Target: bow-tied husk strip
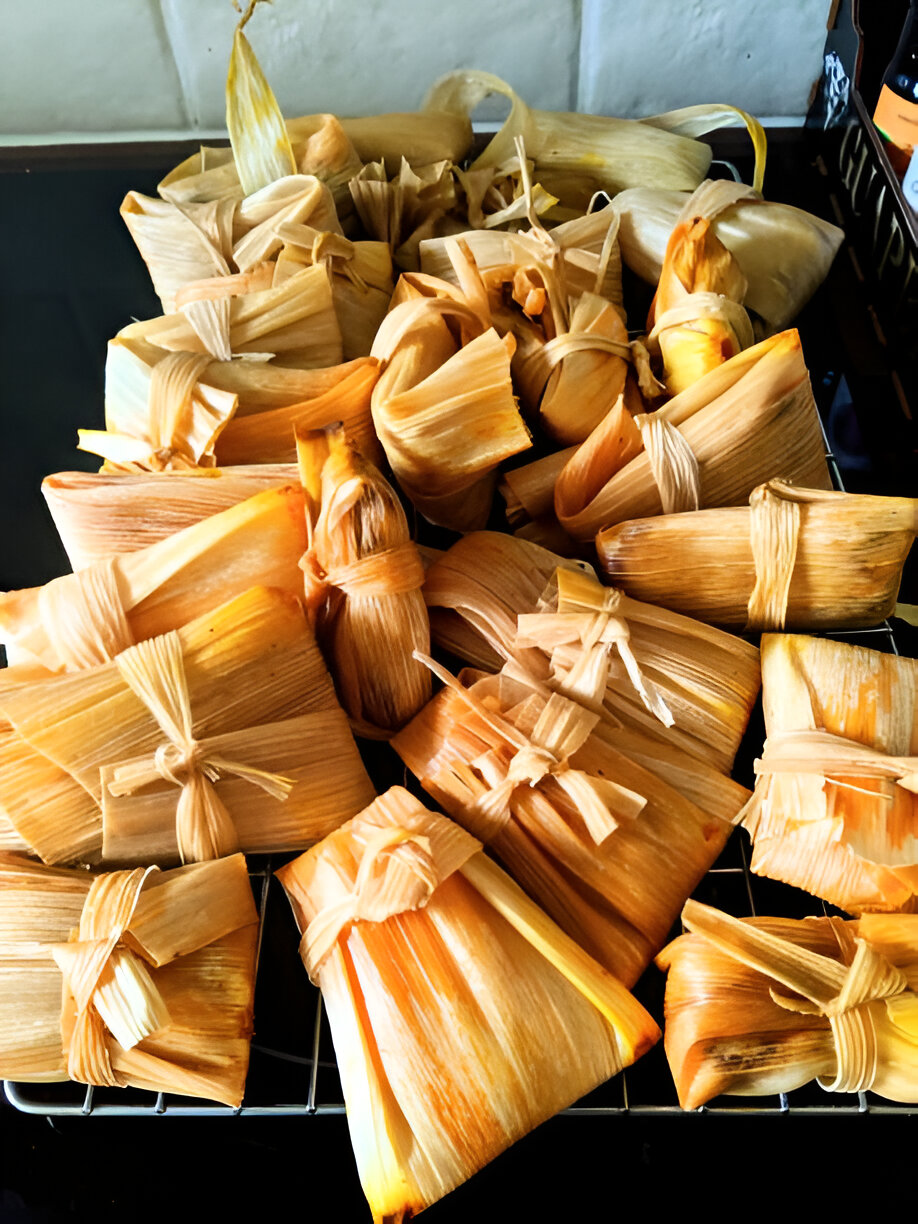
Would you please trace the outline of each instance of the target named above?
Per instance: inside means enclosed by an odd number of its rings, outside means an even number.
[[[687,440],[678,428],[658,413],[636,415],[632,420],[640,432],[641,438],[660,497],[664,513],[675,513],[699,509],[701,504],[701,476],[698,462]]]
[[[174,631],[135,645],[117,657],[116,663],[126,683],[147,707],[167,738],[151,756],[116,765],[108,789],[113,796],[129,795],[160,778],[181,787],[176,812],[176,838],[182,863],[223,857],[239,849],[238,836],[231,816],[217,794],[213,784],[224,774],[232,774],[262,788],[275,799],[286,800],[295,783],[293,779],[254,768],[214,750],[207,739],[196,740],[179,635]],[[244,754],[251,734],[245,728],[231,735],[232,750]],[[227,749],[227,736],[221,736],[221,747]]]
[[[553,779],[577,809],[594,843],[600,846],[623,822],[637,818],[648,802],[645,797],[609,779],[595,777],[569,765],[569,758],[585,743],[600,717],[557,693],[550,694],[529,737],[467,689],[441,665],[417,651],[414,656],[426,666],[507,744],[513,755],[493,750],[471,764],[486,778],[483,785],[471,774],[466,780],[479,792],[466,811],[475,835],[486,843],[494,840],[512,817],[511,804],[515,791],[522,786],[536,787],[544,780]]]
[[[918,756],[899,756],[887,754],[875,748],[822,729],[803,729],[774,732],[766,739],[762,756],[754,762],[755,773],[760,776],[801,773],[823,775],[834,785],[853,789],[885,802],[892,802],[893,796],[891,792],[869,790],[845,781],[846,777],[873,778],[890,781],[908,791],[918,795]]]
[[[319,912],[307,926],[300,943],[300,956],[312,982],[318,986],[321,966],[332,950],[345,927],[356,920],[379,922],[403,912],[424,908],[440,881],[440,875],[433,857],[429,838],[407,829],[391,826],[374,830],[367,840],[352,891]]]
[[[518,647],[543,647],[547,633],[552,645],[552,672],[558,691],[600,714],[609,677],[612,648],[617,650],[630,681],[645,707],[665,726],[674,726],[675,719],[659,690],[644,677],[630,644],[630,629],[623,613],[626,598],[621,590],[603,587],[579,573],[558,569],[540,602],[541,611],[521,614],[517,618],[518,630],[515,643]],[[579,644],[583,647],[573,666],[567,671],[559,666],[558,647]]]
[[[771,978],[803,998],[791,997],[771,987],[770,994],[775,1004],[796,1013],[825,1016],[831,1027],[837,1058],[836,1074],[833,1080],[819,1079],[820,1085],[829,1092],[867,1091],[872,1087],[878,1070],[878,1050],[875,1013],[872,1004],[905,996],[913,997],[904,974],[863,939],[852,935],[841,920],[832,920],[844,964],[693,901],[688,901],[681,919],[689,930],[704,937],[730,957]],[[895,1024],[895,1010],[886,1006],[886,1015]]]
[[[109,1045],[109,1034],[126,1050],[171,1022],[168,1010],[141,958],[121,942],[149,875],[159,869],[152,867],[105,874],[95,879],[84,901],[78,933],[68,943],[53,945],[51,951],[64,979],[64,1012],[62,1028],[67,1059],[67,1072],[72,1080],[96,1086],[122,1086],[126,1082],[112,1067]],[[72,1006],[76,1019],[68,1013]]]

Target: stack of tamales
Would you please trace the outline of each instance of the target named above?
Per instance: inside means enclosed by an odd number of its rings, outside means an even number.
[[[624,987],[569,939],[481,851],[480,842],[443,817],[428,810],[402,788],[392,788],[318,846],[279,871],[303,935],[299,950],[310,977],[320,985],[331,1025],[360,1179],[376,1220],[407,1219],[446,1194],[528,1131],[633,1061],[658,1038],[657,1026]]]

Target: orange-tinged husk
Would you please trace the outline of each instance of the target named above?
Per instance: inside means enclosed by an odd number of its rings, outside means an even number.
[[[494,670],[494,660],[512,660],[524,666],[534,677],[590,705],[613,723],[635,728],[657,742],[669,744],[725,773],[729,773],[759,688],[758,651],[748,642],[692,619],[602,588],[588,567],[569,562],[531,542],[491,532],[473,533],[459,541],[431,566],[424,586],[435,641],[475,664]],[[635,685],[614,639],[625,639],[645,680],[659,696],[649,703]],[[653,707],[659,698],[664,703],[666,722]],[[441,609],[450,611],[447,619],[436,613]],[[586,641],[598,631],[602,640]]]
[[[74,571],[121,553],[137,551],[268,488],[295,484],[298,473],[294,464],[264,464],[179,472],[150,473],[146,472],[59,472],[44,478],[42,493]]]
[[[473,279],[467,296],[445,283],[416,274],[413,279],[402,277],[391,310],[377,336],[372,353],[381,363],[381,373],[372,395],[372,413],[377,432],[399,484],[421,513],[435,524],[462,531],[482,526],[488,517],[498,464],[532,445],[531,438],[518,411],[510,375],[513,337],[500,338],[489,325],[484,287]],[[458,326],[458,340],[450,325]]]
[[[866,915],[854,922],[835,918],[734,918],[691,900],[682,915],[688,931],[663,950],[656,963],[668,972],[665,1002],[665,1047],[683,1109],[695,1109],[720,1094],[755,1096],[789,1091],[815,1079],[828,1091],[869,1091],[893,1100],[915,1103],[918,1098],[918,996],[918,915]]]
[[[749,507],[719,508],[633,520],[598,532],[595,543],[600,562],[610,579],[630,595],[717,624],[754,628],[803,630],[858,628],[877,624],[893,612],[905,562],[918,528],[918,499],[885,497],[798,488],[776,479],[753,491]]]
[[[393,788],[322,844],[278,872],[304,936],[300,951],[321,988],[332,1031],[359,1175],[376,1222],[409,1217],[442,1197],[527,1132],[638,1057],[658,1036],[656,1025],[621,985],[578,948],[480,851],[480,843],[446,819],[429,811],[401,788]]]
[[[555,483],[555,512],[564,529],[576,540],[592,539],[600,529],[629,519],[682,510],[744,503],[757,485],[777,477],[806,487],[831,488],[820,424],[797,331],[792,329],[748,348],[712,370],[643,421],[651,431],[662,430],[656,475],[639,425],[625,412],[599,426],[570,460]],[[685,467],[695,465],[695,482]]]
[[[184,624],[255,584],[274,586],[298,596],[302,590],[302,575],[298,563],[306,544],[302,489],[286,486],[267,490],[141,550],[96,563],[82,571],[56,578],[44,586],[0,594],[0,631],[10,662],[36,664],[52,671],[75,670],[109,660],[128,645]]]
[[[132,971],[138,993],[122,994],[112,982],[112,961],[104,970],[88,1004],[93,1043],[109,1073],[101,1082],[216,1100],[232,1107],[242,1104],[252,1031],[258,922],[243,855],[143,876],[140,894],[115,953],[122,971]],[[74,996],[62,979],[62,968],[71,965],[79,947],[73,940],[94,929],[101,938],[110,930],[93,900],[113,877],[44,867],[17,856],[0,854],[0,1059],[2,1077],[27,1082],[66,1081],[69,1065],[80,1065]],[[130,1046],[120,1043],[100,1019],[97,1006],[129,1029],[144,1018],[142,1004],[157,999],[168,1017],[167,1023]]]
[[[15,730],[15,739],[0,746],[6,765],[0,785],[0,803],[25,842],[47,861],[173,862],[214,856],[239,848],[251,853],[304,848],[365,806],[374,794],[300,603],[287,593],[255,587],[174,634],[177,662],[164,638],[154,639],[155,658],[146,662],[121,655],[113,663],[13,689],[2,695],[3,715]],[[169,687],[183,685],[201,767],[182,764],[185,740],[162,711],[175,711]],[[197,776],[207,769],[215,776],[211,789]],[[167,753],[162,771],[152,758],[160,749]]]
[[[391,742],[428,793],[449,815],[492,849],[509,873],[573,939],[623,982],[633,985],[662,944],[685,900],[723,848],[746,791],[730,783],[733,793],[723,818],[715,812],[719,800],[698,807],[651,769],[638,764],[599,728],[599,716],[529,680],[522,671],[508,669],[498,677],[464,676],[439,693]]]
[[[300,472],[306,495],[308,549],[302,563],[306,576],[306,600],[342,700],[357,733],[384,739],[411,717],[430,696],[430,673],[412,657],[415,650],[429,650],[429,624],[422,592],[424,569],[399,499],[379,471],[356,453],[340,428],[297,435]]]
[[[851,913],[918,909],[918,661],[840,642],[794,634],[764,634],[762,640],[763,700],[767,738],[761,759],[756,764],[757,782],[742,819],[753,840],[752,871],[803,888]]]

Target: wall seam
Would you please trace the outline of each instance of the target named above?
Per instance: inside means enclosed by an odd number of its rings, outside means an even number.
[[[171,35],[170,24],[163,7],[163,0],[151,0],[151,6],[161,33],[169,50],[174,65],[179,86],[182,111],[189,134],[198,131],[200,127],[200,116],[193,114],[189,99],[190,95],[180,58],[176,53],[175,45]]]

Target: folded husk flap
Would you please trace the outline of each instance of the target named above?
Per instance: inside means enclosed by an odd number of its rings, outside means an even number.
[[[578,948],[481,852],[479,843],[445,818],[428,811],[402,788],[393,788],[320,845],[278,872],[304,936],[300,952],[321,989],[332,1032],[360,1179],[376,1221],[409,1217],[443,1196],[531,1129],[638,1057],[657,1037],[656,1025],[621,985]]]
[[[372,355],[380,361],[381,373],[372,394],[372,411],[377,433],[400,486],[422,514],[436,524],[460,531],[481,527],[488,517],[498,463],[530,446],[532,440],[518,412],[510,375],[513,337],[500,338],[490,324],[484,287],[473,273],[465,293],[435,279],[412,273],[402,277],[391,309],[377,335]]]
[[[883,497],[794,487],[775,479],[753,491],[749,507],[720,508],[627,521],[599,532],[595,541],[600,563],[612,582],[631,595],[713,623],[769,630],[805,630],[870,627],[893,613],[903,569],[918,527],[918,500],[910,498]]]
[[[339,695],[357,733],[384,739],[411,717],[430,696],[430,673],[413,658],[413,652],[429,650],[429,624],[422,592],[424,569],[399,499],[379,471],[349,447],[342,428],[299,434],[297,440],[301,478],[304,485],[309,546],[301,564],[306,576],[306,603],[336,681]]]
[[[767,736],[753,796],[742,817],[753,841],[752,871],[800,887],[852,913],[918,908],[918,839],[915,834],[918,796],[918,661],[840,642],[794,634],[765,634],[762,638],[763,702]]]
[[[759,1095],[787,1092],[816,1078],[827,1091],[870,1091],[889,1099],[913,1103],[918,1099],[918,1077],[916,1073],[918,997],[918,915],[866,915],[854,922],[835,918],[734,918],[690,900],[682,916],[689,931],[663,950],[656,963],[667,971],[665,1048],[683,1109],[695,1109],[720,1094]]]
[[[58,472],[45,478],[40,488],[74,571],[122,553],[137,551],[244,500],[265,489],[296,484],[298,473],[294,464],[256,464],[243,466],[160,473],[135,472],[117,473]]]
[[[3,770],[0,793],[3,809],[26,843],[48,861],[173,862],[214,856],[240,848],[249,853],[304,848],[365,806],[373,792],[301,605],[286,592],[256,587],[175,633],[120,654],[113,663],[7,691],[2,697],[3,717],[14,727],[15,737],[0,745],[0,754],[19,766]],[[57,801],[47,802],[49,782]]]
[[[118,873],[100,876],[45,867],[6,853],[0,860],[0,1075],[11,1080],[47,1082],[73,1079],[105,1086],[129,1086],[215,1100],[235,1108],[242,1103],[253,1023],[257,917],[243,855],[163,872]],[[114,909],[109,898],[127,885],[134,905]],[[124,1044],[112,1035],[109,1022],[120,1031],[135,1029],[133,1044]],[[149,1005],[166,1022],[152,1031],[144,1022]],[[127,974],[134,988],[121,987]]]
[[[497,533],[472,533],[449,548],[429,569],[425,585],[434,640],[468,661],[495,671],[505,659],[521,663],[534,677],[602,712],[610,722],[635,728],[656,741],[672,745],[723,772],[729,772],[759,688],[758,652],[749,643],[692,619],[626,597],[602,587],[589,570],[568,562],[535,544]],[[654,700],[644,700],[615,641],[624,641],[638,670],[638,684],[655,690]],[[661,722],[660,701],[668,718]],[[438,610],[449,609],[446,619]]]
[[[625,984],[634,984],[662,943],[686,898],[723,848],[732,825],[695,805],[655,773],[639,765],[596,730],[600,717],[566,698],[529,683],[523,672],[474,680],[471,674],[445,688],[391,743],[428,792],[446,812],[491,848],[517,882],[585,949]]]
[[[141,550],[97,562],[78,573],[61,576],[43,586],[0,594],[0,633],[11,663],[37,664],[51,672],[72,671],[108,661],[127,646],[184,624],[255,584],[278,587],[296,596],[302,593],[302,575],[298,563],[306,545],[302,490],[298,487],[271,488]]]
[[[809,488],[831,488],[819,419],[797,331],[792,329],[747,349],[714,369],[654,412],[636,420],[619,406],[602,422],[564,467],[555,484],[554,501],[558,521],[575,540],[590,540],[604,527],[633,518],[745,502],[756,486],[775,477]],[[644,445],[649,436],[654,448],[649,454]]]

